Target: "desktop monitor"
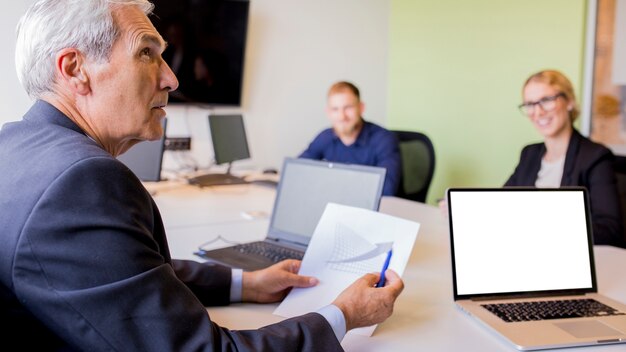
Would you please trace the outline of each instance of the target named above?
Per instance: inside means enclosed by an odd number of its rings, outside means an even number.
[[[228,164],[226,173],[213,173],[197,176],[189,180],[189,183],[201,186],[223,185],[248,183],[241,178],[235,176],[230,173],[231,167],[234,161],[246,159],[250,158],[250,154],[244,125],[243,116],[239,114],[233,115],[209,115],[208,119],[214,154],[215,164],[219,165],[224,164]]]
[[[250,158],[249,149],[242,115],[208,115],[209,126],[216,164],[232,163],[234,161]]]
[[[118,156],[118,160],[122,162],[142,181],[156,182],[161,180],[161,171],[165,138],[165,133],[167,125],[167,118],[162,119],[163,135],[159,140],[153,141],[144,141],[137,144],[124,153]]]

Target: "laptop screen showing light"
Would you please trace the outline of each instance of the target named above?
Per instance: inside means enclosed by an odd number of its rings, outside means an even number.
[[[270,234],[307,245],[328,203],[330,202],[373,210],[378,210],[385,176],[385,169],[360,165],[353,165],[301,159],[287,159],[284,165],[275,203],[273,215],[270,226]]]
[[[453,244],[453,259],[456,282],[456,295],[464,295],[510,293],[591,288],[593,283],[585,205],[585,193],[581,190],[564,191],[556,190],[492,190],[449,190],[450,231]]]

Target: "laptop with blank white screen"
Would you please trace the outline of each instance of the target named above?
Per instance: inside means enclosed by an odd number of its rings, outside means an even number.
[[[233,267],[249,270],[261,269],[287,258],[301,259],[326,206],[330,202],[373,210],[378,210],[386,172],[386,168],[295,158],[285,158],[281,172],[266,240],[211,250],[199,250],[195,254],[203,258]]]
[[[626,342],[626,305],[598,294],[595,270],[591,221],[587,190],[581,187],[561,188],[512,188],[449,188],[447,192],[454,300],[459,308],[503,337],[520,350],[534,350],[554,348],[622,343]]]

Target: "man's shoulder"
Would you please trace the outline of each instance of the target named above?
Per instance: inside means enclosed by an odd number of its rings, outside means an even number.
[[[372,122],[365,121],[363,129],[361,132],[365,137],[364,141],[368,144],[372,144],[380,146],[381,143],[388,144],[396,144],[398,143],[396,134],[394,132]]]
[[[364,120],[364,127],[372,130],[375,131],[391,132],[391,131],[380,125],[374,122],[368,121],[369,120]]]
[[[38,189],[44,189],[56,179],[74,166],[88,160],[101,159],[116,163],[114,158],[85,135],[77,131],[53,124],[40,124],[24,120],[3,126],[0,136],[0,169],[13,170],[13,176],[3,175],[0,179],[6,184],[16,183],[25,184]]]
[[[60,161],[64,160],[71,163],[74,160],[97,156],[112,157],[110,154],[96,144],[97,143],[85,135],[85,134],[66,127],[53,124],[39,124],[24,120],[5,125],[0,133],[0,144],[4,152],[19,156],[19,155],[26,154],[40,161]]]
[[[329,127],[324,129],[318,133],[318,136],[325,136],[330,137],[335,136],[335,134],[333,128]]]
[[[335,131],[331,128],[327,128],[318,133],[314,140],[314,141],[319,142],[329,142],[336,138]]]
[[[395,136],[394,132],[373,122],[365,121],[364,124],[363,130],[372,135],[383,137],[392,138],[396,137]]]

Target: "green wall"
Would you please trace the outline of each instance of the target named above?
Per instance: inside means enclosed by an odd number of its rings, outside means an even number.
[[[517,106],[521,101],[521,86],[531,73],[547,68],[559,69],[570,78],[580,97],[583,68],[586,4],[585,0],[517,0],[513,1],[477,0],[468,1],[452,0],[391,0],[388,108],[387,126],[392,129],[416,130],[426,134],[433,140],[437,161],[434,178],[428,197],[428,204],[443,196],[448,186],[501,186],[513,171],[523,145],[542,140],[528,119],[519,112]]]

